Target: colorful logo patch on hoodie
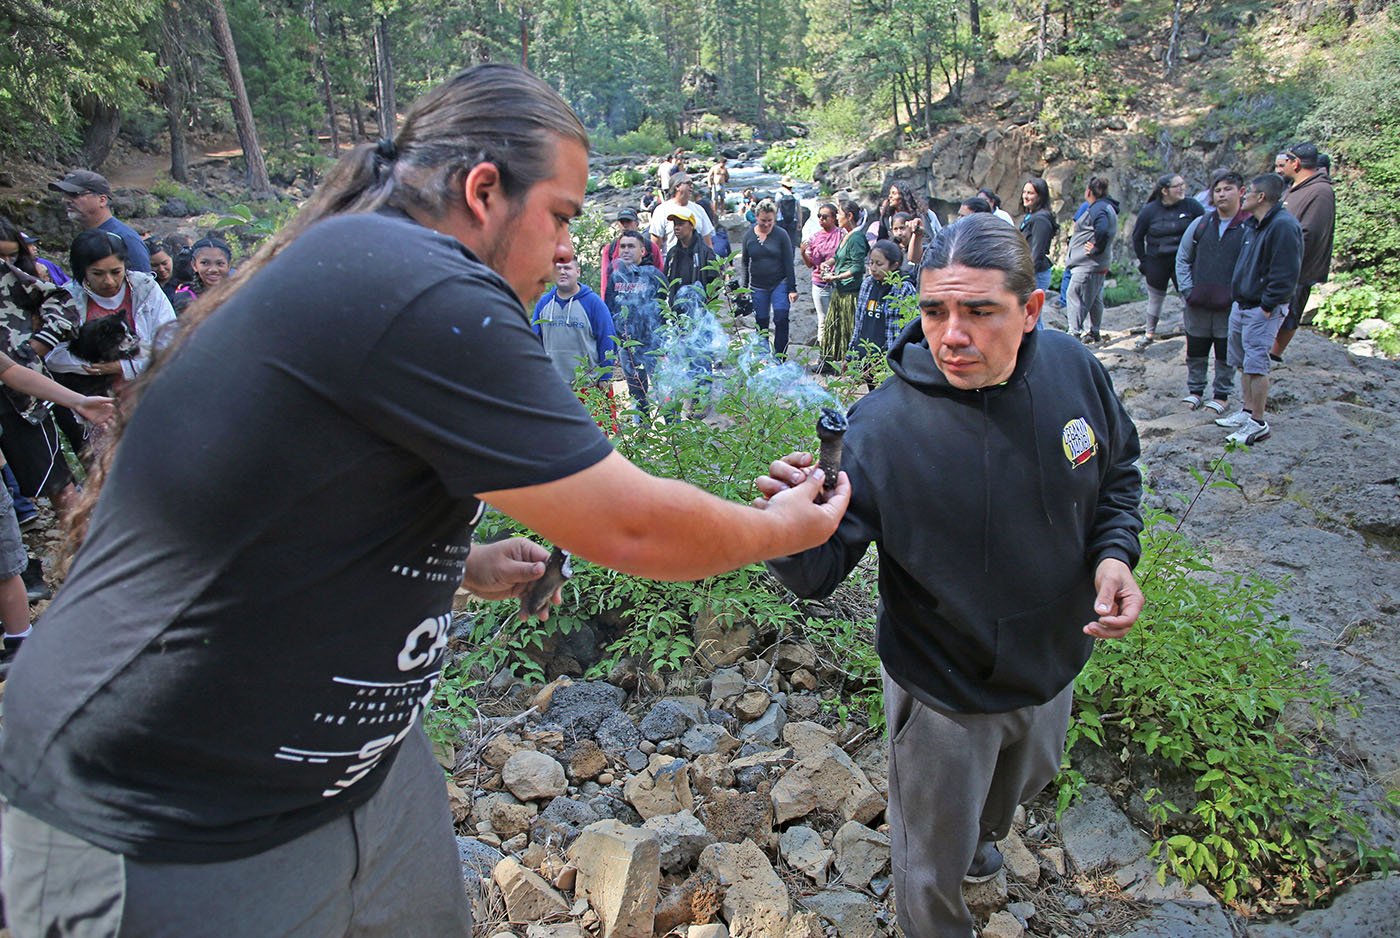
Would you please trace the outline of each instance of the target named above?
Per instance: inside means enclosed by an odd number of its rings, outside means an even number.
[[[1093,429],[1085,418],[1081,417],[1068,421],[1062,432],[1062,446],[1066,457],[1073,466],[1077,467],[1085,464],[1095,455],[1098,445]]]

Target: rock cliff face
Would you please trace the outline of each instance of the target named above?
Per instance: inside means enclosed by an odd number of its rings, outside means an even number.
[[[1098,121],[1094,133],[1086,139],[1057,140],[1045,135],[1023,117],[1000,118],[994,112],[981,119],[947,126],[930,141],[899,150],[891,157],[878,157],[869,148],[818,167],[817,179],[835,189],[848,188],[873,199],[894,182],[908,183],[945,222],[956,216],[959,203],[984,186],[1000,195],[1005,210],[1020,219],[1020,191],[1027,178],[1038,176],[1048,181],[1053,209],[1061,220],[1063,236],[1091,175],[1107,177],[1110,195],[1120,202],[1123,214],[1119,237],[1126,243],[1137,211],[1145,203],[1158,176],[1169,171],[1182,173],[1192,195],[1204,187],[1210,171],[1225,166],[1249,175],[1270,170],[1251,154],[1245,141],[1204,131],[1184,149],[1172,145],[1170,134],[1149,135],[1136,119],[1109,117]]]
[[[1218,117],[1219,90],[1230,88],[1235,26],[1249,25],[1268,32],[1264,44],[1292,57],[1314,11],[1289,8],[1264,19],[1249,11],[1231,13],[1233,19],[1210,22],[1208,17],[1189,18],[1179,41],[1180,68],[1171,81],[1162,77],[1168,31],[1138,24],[1125,27],[1129,34],[1095,54],[1102,87],[1076,88],[1069,103],[1049,91],[1046,105],[1018,87],[1014,71],[1030,63],[988,62],[968,84],[961,101],[944,100],[936,112],[956,117],[936,128],[931,138],[895,147],[884,133],[863,150],[819,166],[816,177],[834,189],[849,188],[867,197],[883,192],[893,182],[908,182],[946,220],[955,216],[959,202],[985,186],[999,195],[1014,218],[1021,214],[1020,189],[1032,175],[1045,178],[1064,233],[1090,176],[1107,177],[1110,195],[1122,205],[1121,239],[1127,239],[1138,208],[1145,204],[1157,178],[1167,172],[1182,173],[1192,195],[1203,189],[1211,171],[1226,166],[1247,176],[1272,170],[1273,153],[1290,141],[1261,138],[1259,127],[1244,118],[1229,122]],[[1342,10],[1341,19],[1350,24],[1356,11]],[[1293,5],[1331,9],[1331,3]],[[1103,89],[1113,88],[1111,105]]]

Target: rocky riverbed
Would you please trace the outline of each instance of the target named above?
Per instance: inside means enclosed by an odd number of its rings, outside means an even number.
[[[883,740],[835,720],[829,702],[835,664],[802,643],[768,646],[748,635],[715,641],[716,652],[665,683],[561,682],[522,700],[514,711],[485,722],[455,753],[453,792],[468,886],[477,898],[478,934],[546,936],[670,934],[695,938],[895,935],[889,881]],[[1341,790],[1367,817],[1377,843],[1400,844],[1400,825],[1384,805],[1386,792],[1400,786],[1400,653],[1397,648],[1400,571],[1400,365],[1303,330],[1274,376],[1270,440],[1229,456],[1237,486],[1206,489],[1187,519],[1184,531],[1209,547],[1219,573],[1251,572],[1286,581],[1275,603],[1303,642],[1305,668],[1326,664],[1338,690],[1355,697],[1360,713],[1339,713],[1326,761]],[[1091,784],[1061,818],[1042,797],[1001,847],[1008,861],[997,879],[966,889],[983,936],[1340,936],[1382,934],[1400,910],[1400,878],[1383,877],[1352,885],[1328,907],[1276,922],[1242,918],[1199,887],[1157,883],[1148,837],[1110,792],[1111,775],[1084,763]],[[1210,412],[1185,410],[1180,307],[1169,304],[1161,339],[1144,347],[1140,342],[1142,303],[1108,310],[1105,343],[1097,350],[1139,426],[1150,502],[1173,509],[1199,489],[1197,477],[1224,449]],[[805,358],[816,335],[804,282],[793,322],[794,358]]]
[[[549,936],[675,934],[689,938],[893,934],[887,832],[883,827],[883,740],[836,720],[829,705],[835,665],[806,644],[769,645],[757,636],[715,636],[717,652],[671,680],[564,683],[504,697],[470,737],[445,754],[468,887],[477,898],[478,935]],[[1341,345],[1304,330],[1273,377],[1269,441],[1229,455],[1236,487],[1206,489],[1185,523],[1186,534],[1209,547],[1220,574],[1252,572],[1287,581],[1275,602],[1300,637],[1307,667],[1326,664],[1338,690],[1355,696],[1360,713],[1340,712],[1325,757],[1340,790],[1367,816],[1375,841],[1400,845],[1400,825],[1383,803],[1400,783],[1400,364],[1373,357],[1367,344]],[[1092,782],[1078,804],[1057,820],[1049,803],[1034,803],[1006,844],[1004,874],[968,893],[985,936],[1341,936],[1383,934],[1400,911],[1400,881],[1390,876],[1351,886],[1331,905],[1280,923],[1241,919],[1198,888],[1156,884],[1145,837],[1091,766],[1077,765]],[[1109,309],[1101,356],[1139,427],[1151,503],[1172,508],[1200,487],[1195,475],[1221,455],[1223,434],[1204,412],[1183,409],[1184,371],[1179,307],[1169,304],[1161,341],[1139,348],[1142,303]],[[816,332],[806,273],[799,264],[799,299],[793,310],[792,357],[813,363]],[[638,193],[608,192],[602,205],[615,209]],[[162,225],[189,225],[174,204]],[[743,232],[742,220],[728,217],[733,236]]]

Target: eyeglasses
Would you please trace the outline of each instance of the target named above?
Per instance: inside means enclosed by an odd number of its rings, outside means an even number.
[[[1186,189],[1186,182],[1181,182],[1172,184],[1168,188],[1175,190],[1179,189],[1183,190]]]
[[[818,220],[834,220],[835,216],[829,213],[818,213]]]

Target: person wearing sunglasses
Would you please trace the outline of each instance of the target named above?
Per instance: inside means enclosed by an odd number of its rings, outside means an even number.
[[[837,224],[838,209],[834,203],[824,203],[817,210],[818,229],[800,244],[800,254],[805,265],[812,270],[812,284],[811,291],[817,319],[817,331],[820,338],[831,297],[831,283],[819,274],[822,266],[833,259],[844,235],[844,231]]]

